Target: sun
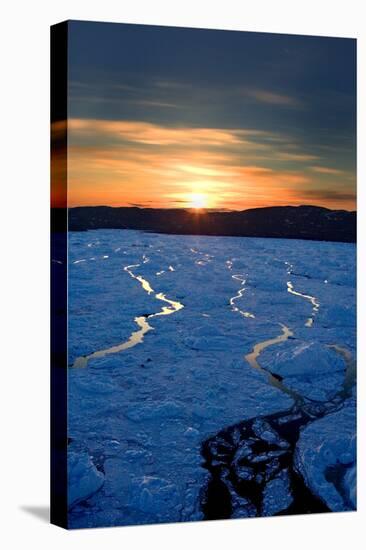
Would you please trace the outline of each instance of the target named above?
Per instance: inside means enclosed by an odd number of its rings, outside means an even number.
[[[188,198],[189,206],[192,208],[198,209],[202,209],[207,207],[208,201],[207,195],[206,195],[202,193],[190,193]]]

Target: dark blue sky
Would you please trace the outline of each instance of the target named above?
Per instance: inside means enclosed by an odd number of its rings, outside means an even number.
[[[304,185],[304,199],[314,197],[313,203],[324,202],[328,196],[331,205],[350,208],[355,194],[356,41],[351,39],[193,29],[71,21],[69,25],[69,116],[73,119],[131,121],[152,124],[159,128],[205,128],[250,131],[251,153],[257,142],[259,154],[263,146],[273,145],[273,154],[248,155],[246,147],[232,149],[233,159],[243,167],[255,165],[265,169],[312,174],[312,179]],[[71,142],[81,146],[101,146],[103,139],[115,146],[118,140],[126,146],[127,140],[117,131],[118,138],[95,131],[73,136]],[[136,147],[146,150],[148,143],[135,142]],[[202,142],[202,150],[208,150]]]

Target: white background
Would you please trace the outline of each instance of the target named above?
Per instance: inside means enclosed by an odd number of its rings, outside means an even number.
[[[363,371],[365,359],[364,339],[359,338],[359,512],[353,513],[157,526],[103,529],[67,532],[47,523],[47,511],[49,488],[49,215],[49,25],[67,19],[81,19],[279,32],[357,37],[359,57],[359,171],[358,178],[359,218],[364,217],[365,153],[366,55],[365,51],[366,33],[362,26],[362,2],[355,0],[343,2],[322,0],[222,1],[149,1],[69,0],[49,1],[33,0],[21,2],[15,0],[2,5],[0,38],[1,42],[1,116],[0,120],[1,158],[1,279],[0,309],[2,314],[1,381],[1,404],[0,535],[5,549],[29,547],[62,549],[127,548],[147,547],[151,549],[210,548],[298,548],[361,548],[365,544],[361,537],[365,530],[365,437],[365,377]],[[359,220],[359,334],[365,334],[365,292],[361,281],[365,279],[365,221]]]

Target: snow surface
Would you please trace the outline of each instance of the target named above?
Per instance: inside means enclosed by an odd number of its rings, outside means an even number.
[[[332,398],[344,380],[346,365],[341,356],[323,343],[292,340],[278,345],[275,350],[268,348],[264,351],[261,360],[261,364],[263,368],[282,377],[288,386],[307,398],[319,401],[326,401]]]
[[[295,455],[295,465],[304,478],[308,487],[322,499],[332,511],[338,511],[351,510],[356,508],[356,409],[354,399],[348,399],[341,410],[314,422],[305,428],[300,436]]]
[[[86,368],[70,368],[68,381],[70,450],[69,455],[69,523],[72,528],[203,519],[201,496],[209,474],[202,464],[201,446],[204,441],[226,427],[244,420],[291,409],[294,399],[269,382],[269,373],[280,376],[284,384],[309,400],[325,402],[341,390],[346,368],[345,360],[329,345],[338,345],[355,355],[355,246],[351,244],[268,239],[164,235],[123,230],[97,230],[69,234],[69,366],[82,356],[87,356]],[[317,458],[304,464],[302,457],[324,441],[347,429],[351,437],[355,432],[340,404],[340,411],[308,424],[300,437],[297,464],[309,487],[334,510],[351,508],[355,501],[355,482],[354,457],[335,482],[319,483],[311,481],[324,476],[324,462]],[[286,504],[288,480],[285,476],[266,486],[265,515],[276,513],[278,501]],[[139,328],[135,318],[146,320],[151,328],[139,343],[122,351],[88,358],[90,354],[124,344]],[[262,369],[252,368],[245,359],[255,345],[283,334],[282,326],[288,327],[294,335],[284,342],[266,347],[256,359]],[[178,310],[163,301],[161,295],[184,306]],[[335,445],[348,447],[348,439],[337,439]],[[316,431],[316,423],[326,423],[328,428]],[[165,314],[151,317],[165,306],[169,308]],[[314,297],[319,307],[314,310],[314,303],[301,295]],[[289,292],[288,281],[299,295]],[[356,411],[353,400],[346,407]],[[243,515],[251,515],[243,503]]]
[[[104,482],[104,476],[94,465],[87,451],[80,450],[77,452],[69,448],[68,453],[68,506],[70,510],[76,504],[87,499],[101,488]]]

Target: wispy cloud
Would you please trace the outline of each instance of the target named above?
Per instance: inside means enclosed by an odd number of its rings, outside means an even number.
[[[141,203],[135,203],[131,202],[126,204],[129,206],[140,208],[143,208],[147,206],[147,205],[151,203],[151,201],[145,201]]]
[[[259,102],[267,104],[280,106],[287,107],[300,107],[304,104],[298,99],[289,95],[284,94],[276,92],[270,90],[258,89],[251,89],[249,88],[244,91],[247,96],[252,98]]]
[[[277,152],[279,153],[275,156],[278,160],[289,161],[295,161],[304,162],[313,161],[319,159],[319,156],[313,155],[314,154],[297,153],[281,152]]]
[[[229,144],[238,143],[243,140],[240,138],[241,132],[221,129],[201,128],[182,128],[168,127],[145,122],[133,121],[116,121],[84,119],[70,119],[69,124],[69,130],[85,135],[108,134],[114,138],[118,138],[126,141],[150,145],[182,145],[197,146],[201,144],[208,146],[221,146]]]
[[[328,167],[318,166],[311,166],[310,169],[315,172],[322,174],[331,175],[342,175],[345,173],[341,170]]]
[[[125,101],[127,101],[138,106],[147,107],[155,107],[162,108],[175,109],[179,109],[183,108],[183,106],[175,103],[156,100],[144,99],[132,99],[128,100]]]
[[[331,189],[315,189],[313,190],[304,190],[303,193],[304,197],[319,201],[331,201],[332,203],[337,202],[354,202],[356,199],[356,193],[352,192],[346,192],[338,191]]]

